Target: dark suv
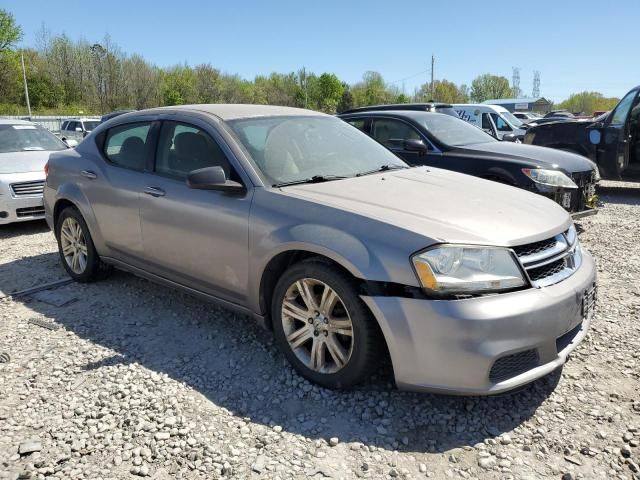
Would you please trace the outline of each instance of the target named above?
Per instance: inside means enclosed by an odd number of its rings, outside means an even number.
[[[426,165],[460,172],[508,184],[538,193],[551,198],[577,217],[596,213],[597,200],[595,189],[599,176],[596,164],[583,156],[551,149],[498,141],[480,129],[456,117],[412,109],[400,110],[366,110],[338,115],[342,119],[366,133],[388,148],[411,165]]]

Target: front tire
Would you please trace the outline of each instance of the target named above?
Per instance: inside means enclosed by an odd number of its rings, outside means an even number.
[[[369,377],[379,355],[379,332],[370,313],[360,298],[352,278],[333,266],[319,261],[304,261],[289,268],[276,284],[272,304],[272,317],[276,342],[294,368],[305,378],[324,387],[336,389],[350,387]]]
[[[60,213],[56,223],[55,230],[61,262],[66,271],[77,282],[90,282],[103,277],[112,269],[101,261],[96,251],[87,225],[79,211],[73,207],[68,207]]]

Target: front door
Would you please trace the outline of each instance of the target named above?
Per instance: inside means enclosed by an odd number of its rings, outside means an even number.
[[[418,152],[405,149],[404,144],[405,140],[422,140],[430,148],[430,143],[422,136],[418,130],[411,125],[401,120],[389,118],[374,118],[371,127],[371,136],[377,141],[388,148],[409,164],[413,166],[423,165],[440,166],[440,155],[435,156],[422,152]]]
[[[626,95],[617,105],[612,113],[608,116],[602,129],[600,142],[596,147],[597,157],[597,163],[604,178],[619,179],[629,162],[630,142],[632,137],[629,125],[629,115],[632,108],[637,101],[638,94],[638,90],[633,90]]]
[[[143,252],[139,211],[139,199],[144,177],[146,164],[153,147],[151,122],[138,122],[114,127],[107,131],[102,152],[105,161],[99,161],[81,172],[80,185],[94,211],[100,233],[110,251],[107,255],[135,265],[141,264]]]
[[[248,220],[252,191],[249,187],[246,193],[238,195],[218,191],[190,189],[186,183],[187,174],[196,169],[220,165],[225,171],[228,178],[244,183],[230,162],[229,157],[210,133],[210,127],[197,122],[163,121],[160,129],[154,171],[146,175],[141,191],[140,208],[144,249],[148,269],[157,275],[237,304],[245,304],[248,279]]]

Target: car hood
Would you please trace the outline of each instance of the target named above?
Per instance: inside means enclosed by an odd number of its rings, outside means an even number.
[[[570,215],[554,202],[542,196],[513,187],[446,170],[423,167],[409,169],[329,182],[282,187],[282,193],[350,212],[414,232],[439,242],[464,243],[505,246],[519,245],[548,238],[568,228],[571,223]]]
[[[45,163],[48,161],[51,151],[26,151],[22,152],[18,152],[0,153],[0,174],[21,173],[39,171],[43,171]]]
[[[454,149],[457,153],[463,153],[493,158],[497,158],[504,161],[511,161],[517,163],[526,163],[532,166],[557,169],[563,170],[569,173],[588,171],[596,168],[594,163],[590,160],[580,155],[551,148],[525,144],[519,144],[511,142],[486,142],[488,143],[476,144]]]

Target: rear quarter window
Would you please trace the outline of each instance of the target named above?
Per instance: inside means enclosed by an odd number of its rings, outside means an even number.
[[[145,122],[143,123],[127,124],[114,127],[107,131],[104,143],[103,152],[107,159],[111,162],[116,165],[135,170],[144,170],[146,161],[149,134],[151,122]]]

